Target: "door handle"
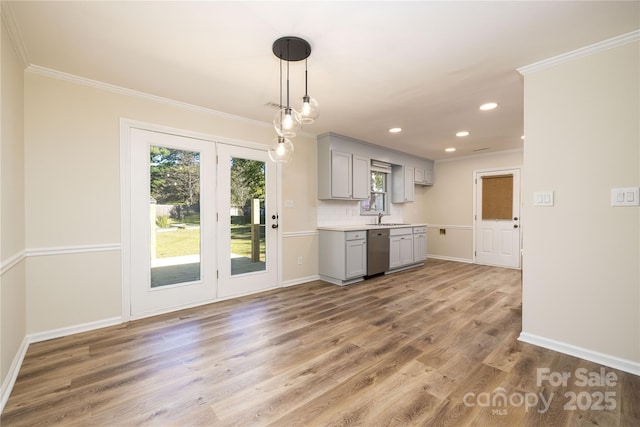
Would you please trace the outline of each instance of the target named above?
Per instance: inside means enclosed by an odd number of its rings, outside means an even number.
[[[516,224],[514,224],[513,228],[518,228],[518,225]]]
[[[278,228],[278,224],[272,224],[272,226],[270,226],[274,229],[277,229]]]

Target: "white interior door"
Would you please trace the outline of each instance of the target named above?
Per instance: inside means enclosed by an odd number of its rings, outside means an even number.
[[[266,151],[223,144],[217,144],[218,162],[218,210],[219,214],[218,265],[219,275],[218,296],[222,298],[256,292],[276,287],[278,282],[277,265],[277,254],[278,218],[276,198],[276,165],[268,159]]]
[[[514,169],[476,172],[475,176],[476,194],[475,227],[475,263],[515,268],[520,268],[521,255],[520,250],[521,233],[520,226],[520,169]]]
[[[216,179],[215,168],[215,143],[208,141],[138,129],[130,129],[131,213],[131,315],[136,318],[199,304],[216,298],[216,250],[214,243],[216,239],[215,204]]]

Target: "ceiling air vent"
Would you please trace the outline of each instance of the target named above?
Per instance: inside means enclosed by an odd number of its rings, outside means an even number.
[[[278,103],[269,101],[270,102],[266,102],[264,105],[268,107],[273,108],[280,110],[281,109],[286,107]]]

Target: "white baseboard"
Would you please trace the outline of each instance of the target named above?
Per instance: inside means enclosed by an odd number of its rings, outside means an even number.
[[[97,321],[85,323],[57,329],[46,331],[28,335],[29,343],[34,343],[62,337],[78,333],[85,332],[106,327],[117,325],[122,323],[122,317],[114,317]]]
[[[4,407],[9,398],[11,392],[18,376],[19,371],[25,356],[29,345],[29,341],[28,337],[25,337],[22,342],[13,360],[1,387],[0,394],[0,414],[4,409]]]
[[[290,280],[282,282],[282,287],[286,287],[293,286],[310,282],[318,280],[320,280],[320,276],[319,275],[315,275],[313,276],[309,276]]]
[[[640,362],[636,362],[629,360],[591,350],[528,333],[522,332],[517,340],[527,343],[535,345],[569,355],[593,362],[629,373],[640,376]]]
[[[473,259],[461,258],[453,257],[438,255],[428,254],[427,258],[450,261],[466,263],[474,264]]]

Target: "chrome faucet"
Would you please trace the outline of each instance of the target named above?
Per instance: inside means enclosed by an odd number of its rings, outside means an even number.
[[[378,215],[378,220],[377,224],[380,225],[381,225],[382,217],[383,217],[383,213],[381,212],[379,212]]]

